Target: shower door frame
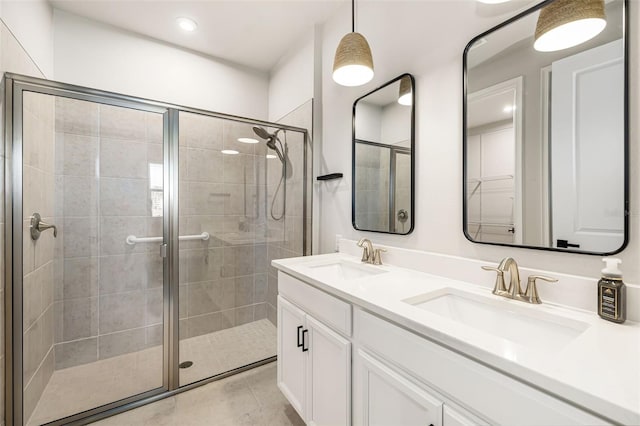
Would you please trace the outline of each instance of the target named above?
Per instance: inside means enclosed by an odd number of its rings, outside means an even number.
[[[216,375],[183,386],[179,384],[179,225],[179,113],[184,112],[303,133],[303,255],[310,254],[311,241],[306,218],[312,207],[308,200],[309,136],[307,129],[232,115],[219,113],[74,85],[5,72],[3,79],[4,99],[4,141],[6,161],[5,174],[5,356],[5,420],[8,425],[25,425],[23,401],[23,222],[23,92],[29,92],[163,114],[163,239],[159,253],[163,258],[163,351],[162,386],[47,423],[49,425],[84,424],[117,414],[203,385],[273,361],[274,356]]]

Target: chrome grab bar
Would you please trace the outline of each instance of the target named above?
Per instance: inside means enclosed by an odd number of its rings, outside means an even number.
[[[126,236],[126,243],[129,245],[134,245],[138,243],[145,243],[162,242],[164,237],[137,237],[133,235]],[[209,239],[210,235],[208,232],[203,232],[203,233],[196,235],[179,236],[179,241],[184,241],[201,240],[205,241]]]

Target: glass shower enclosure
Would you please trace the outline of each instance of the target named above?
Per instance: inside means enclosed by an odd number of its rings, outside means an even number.
[[[6,371],[7,421],[16,424],[56,424],[97,419],[274,359],[276,352],[275,296],[278,284],[269,269],[270,259],[306,255],[310,249],[308,188],[309,140],[305,129],[177,106],[21,76],[5,76],[6,153],[9,162],[6,177]]]

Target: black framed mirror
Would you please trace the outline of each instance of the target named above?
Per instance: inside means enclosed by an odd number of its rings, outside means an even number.
[[[471,242],[600,255],[621,252],[627,246],[629,225],[628,106],[628,19],[627,0],[591,1],[603,8],[604,29],[592,38],[572,47],[555,50],[545,49],[539,41],[558,16],[558,0],[547,0],[473,39],[464,50],[463,115],[463,225],[465,235]],[[571,22],[572,16],[562,16],[563,22]]]
[[[409,74],[404,74],[359,98],[354,102],[353,109],[352,154],[352,174],[353,178],[352,199],[352,223],[355,230],[407,235],[414,230],[414,214],[415,196],[414,192],[415,148],[415,79]]]

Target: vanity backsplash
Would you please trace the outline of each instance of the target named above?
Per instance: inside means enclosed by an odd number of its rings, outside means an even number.
[[[501,259],[486,261],[442,254],[375,244],[374,240],[374,246],[386,248],[387,252],[383,254],[383,262],[388,264],[476,284],[487,289],[493,288],[495,281],[495,275],[483,271],[480,267],[486,265],[497,266]],[[557,283],[539,283],[538,290],[541,299],[546,303],[553,303],[597,313],[597,288],[598,276],[590,277],[572,275],[545,270],[528,268],[526,258],[515,257],[519,267],[521,280],[526,283],[526,278],[531,275],[546,275],[558,279]],[[625,280],[627,287],[627,321],[640,322],[640,286],[636,283],[630,283]],[[361,257],[362,249],[357,246],[357,241],[345,239],[339,239],[339,252]],[[621,268],[624,274],[624,263]]]

